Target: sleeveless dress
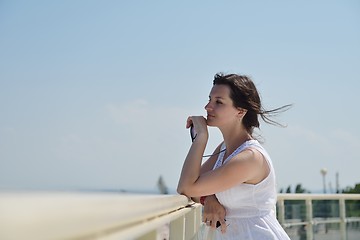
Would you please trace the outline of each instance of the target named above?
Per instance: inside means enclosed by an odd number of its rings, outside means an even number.
[[[268,176],[258,184],[250,184],[242,183],[224,191],[216,194],[217,199],[226,208],[226,223],[228,226],[225,234],[219,234],[221,239],[232,240],[290,240],[290,239],[276,218],[276,204],[277,196],[276,192],[275,173],[270,157],[266,151],[257,140],[249,140],[237,148],[227,159],[223,160],[225,152],[220,153],[213,169],[218,168],[227,163],[231,158],[247,148],[258,150],[263,155],[266,160],[270,170]],[[225,148],[224,142],[221,149]]]

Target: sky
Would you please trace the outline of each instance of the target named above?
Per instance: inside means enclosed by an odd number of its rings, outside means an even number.
[[[322,169],[327,169],[325,180],[328,193],[336,190],[336,173],[338,173],[340,189],[360,183],[360,110],[360,5],[359,1],[183,1],[37,1],[1,0],[0,5],[0,190],[117,190],[156,191],[157,178],[161,175],[171,192],[176,188],[182,165],[191,143],[189,132],[184,126],[189,115],[207,115],[204,109],[212,84],[213,77],[217,72],[244,74],[251,76],[259,91],[265,108],[269,109],[292,103],[292,108],[276,117],[277,121],[288,126],[283,128],[262,123],[258,132],[275,166],[278,190],[299,184],[311,192],[323,191]],[[206,153],[210,153],[222,140],[221,132],[211,127]]]

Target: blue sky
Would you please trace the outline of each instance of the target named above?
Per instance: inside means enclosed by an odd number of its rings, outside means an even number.
[[[276,118],[289,127],[282,128],[261,124],[261,133],[276,168],[279,189],[300,183],[307,189],[315,191],[322,190],[321,168],[329,170],[326,176],[327,186],[335,189],[335,173],[339,173],[340,187],[353,186],[360,181],[360,141],[359,84],[360,70],[360,5],[358,1],[131,1],[13,1],[0,1],[0,189],[126,189],[155,190],[158,177],[162,175],[169,188],[175,189],[184,158],[190,145],[190,138],[184,125],[188,115],[205,115],[204,109],[212,83],[213,75],[218,72],[246,74],[251,76],[258,87],[265,107],[272,108],[291,103],[294,107]],[[221,136],[216,129],[211,129],[207,153],[221,141]]]

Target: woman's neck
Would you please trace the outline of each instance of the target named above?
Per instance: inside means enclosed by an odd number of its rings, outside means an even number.
[[[249,140],[253,139],[251,135],[242,127],[241,128],[237,127],[238,128],[224,129],[220,129],[222,133],[223,137],[226,147],[226,155],[229,155],[234,151],[241,145],[245,142]]]

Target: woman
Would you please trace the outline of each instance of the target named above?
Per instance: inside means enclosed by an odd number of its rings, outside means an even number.
[[[275,174],[270,157],[265,150],[253,136],[253,128],[259,128],[259,116],[267,123],[279,125],[268,117],[287,109],[289,105],[266,112],[262,107],[260,97],[254,84],[250,78],[246,76],[233,74],[225,75],[216,73],[210,94],[208,103],[205,107],[207,114],[207,118],[200,116],[192,116],[187,119],[186,128],[194,127],[195,133],[193,141],[184,163],[178,185],[178,192],[194,199],[205,196],[205,204],[203,220],[208,225],[215,227],[217,223],[221,225],[222,239],[252,239],[256,240],[265,239],[290,239],[277,220],[275,214],[276,195]],[[208,139],[208,126],[218,127],[223,135],[223,141],[215,150],[213,155],[201,166],[202,158]]]

